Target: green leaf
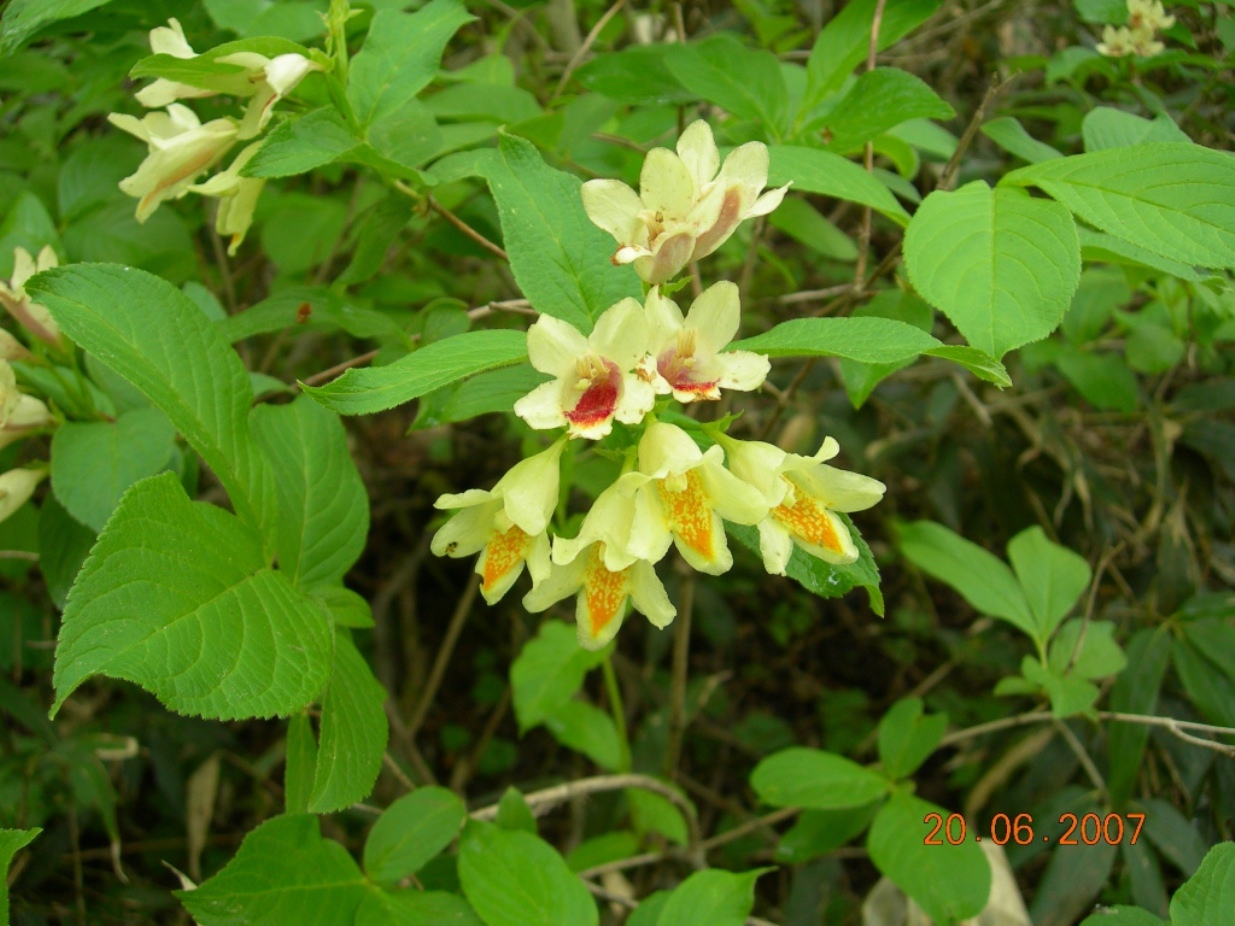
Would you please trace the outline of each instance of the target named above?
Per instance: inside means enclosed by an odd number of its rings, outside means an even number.
[[[388,725],[383,705],[387,695],[368,664],[356,649],[347,630],[339,629],[336,633],[333,670],[322,698],[321,737],[309,810],[314,813],[329,813],[346,808],[368,796],[380,771],[388,737]]]
[[[1224,726],[1235,726],[1235,681],[1209,659],[1187,639],[1176,639],[1172,652],[1172,660],[1174,668],[1190,700],[1209,722]]]
[[[856,242],[802,198],[788,196],[768,218],[769,224],[825,257],[835,260],[850,262],[856,260],[858,252]]]
[[[695,872],[672,891],[657,920],[657,926],[743,926],[754,905],[754,890],[757,879],[771,868],[762,868],[740,873],[733,873],[714,869]]]
[[[956,112],[921,80],[908,72],[895,68],[880,67],[862,74],[843,98],[824,116],[809,123],[803,131],[821,131],[827,147],[839,153],[853,151],[900,124],[913,119],[952,119]]]
[[[1023,590],[1009,566],[992,554],[941,525],[928,521],[918,521],[898,526],[897,531],[900,547],[905,556],[919,568],[953,587],[979,612],[1004,619],[1037,640],[1039,629]]]
[[[1115,712],[1145,715],[1153,715],[1156,710],[1158,695],[1170,654],[1171,639],[1165,627],[1142,629],[1132,636],[1127,648],[1128,669],[1119,675],[1111,693],[1110,708]],[[1131,796],[1140,770],[1145,747],[1149,736],[1149,728],[1142,724],[1113,722],[1108,725],[1108,763],[1107,782],[1113,807],[1121,811]]]
[[[189,298],[161,278],[137,269],[103,264],[80,264],[41,273],[27,284],[27,291],[50,311],[63,331],[93,356],[134,385],[161,410],[213,470],[224,485],[237,513],[269,539],[277,516],[274,481],[267,462],[250,435],[246,421],[253,396],[246,369],[211,321]]]
[[[348,370],[341,377],[321,387],[303,386],[304,391],[332,411],[346,415],[368,414],[394,407],[444,386],[480,372],[525,361],[527,357],[526,332],[501,329],[467,332],[432,343],[386,366]]]
[[[464,899],[456,894],[438,890],[426,891],[410,889],[394,892],[370,893],[362,905],[354,926],[485,926]]]
[[[548,380],[548,376],[539,372],[526,363],[478,374],[453,386],[447,386],[421,400],[413,427],[417,429],[434,427],[453,422],[466,421],[483,414],[510,411],[517,400]]]
[[[401,326],[386,314],[362,307],[324,287],[312,286],[291,286],[276,293],[241,312],[221,319],[217,324],[228,342],[233,343],[257,335],[302,325],[309,330],[342,330],[357,338],[379,338],[401,344],[411,344]]]
[[[589,221],[583,209],[579,179],[546,164],[532,143],[512,135],[501,134],[498,149],[474,160],[468,172],[481,174],[487,180],[498,208],[504,242],[517,284],[535,309],[567,321],[586,334],[601,313],[623,298],[643,296],[638,279],[628,268],[614,266],[610,259],[616,247],[612,239]]]
[[[792,318],[759,335],[731,343],[728,349],[752,351],[774,357],[813,356],[836,356],[867,363],[895,363],[913,358],[925,350],[940,346],[940,342],[928,333],[912,325],[891,319],[876,317]]]
[[[1070,382],[1087,402],[1099,409],[1131,414],[1135,412],[1139,403],[1138,382],[1122,356],[1112,353],[1092,353],[1069,350],[1061,352],[1055,360],[1055,364],[1060,373]]]
[[[602,768],[612,772],[619,771],[624,761],[624,750],[614,722],[610,715],[594,706],[581,701],[573,700],[564,704],[544,720],[544,724],[558,742],[585,755]]]
[[[7,877],[9,867],[15,854],[27,845],[43,831],[37,827],[26,830],[14,829],[0,829],[0,926],[8,926],[9,914],[8,882]]]
[[[1168,922],[1139,907],[1123,905],[1116,905],[1112,907],[1104,907],[1081,922],[1081,926],[1169,926]]]
[[[1161,114],[1152,121],[1124,111],[1108,107],[1097,107],[1086,115],[1082,123],[1082,131],[1085,150],[1089,152],[1156,142],[1179,142],[1191,144],[1191,140],[1166,114]]]
[[[11,55],[29,41],[39,30],[52,23],[77,16],[107,4],[111,0],[13,0],[6,7],[0,20],[0,58]]]
[[[127,412],[112,422],[66,422],[57,430],[52,442],[51,477],[53,488],[66,509],[79,521],[96,532],[101,531],[124,493],[135,482],[160,472],[171,460],[174,449],[175,429],[158,409],[146,408]]]
[[[1144,801],[1140,808],[1146,813],[1145,824],[1145,834],[1159,853],[1187,877],[1194,876],[1204,860],[1209,842],[1201,834],[1196,823],[1183,815],[1170,801],[1159,798],[1151,798]]]
[[[403,13],[393,8],[378,11],[374,16],[364,45],[351,61],[348,76],[348,99],[359,124],[366,129],[376,121],[395,111],[421,91],[435,77],[445,47],[457,30],[474,19],[459,0],[433,0],[413,13]]]
[[[1100,693],[1097,687],[1075,673],[1064,675],[1062,671],[1044,666],[1038,659],[1027,655],[1022,659],[1021,670],[1025,679],[1050,698],[1053,715],[1059,719],[1090,712]],[[996,686],[996,694],[1027,693],[1032,692],[1016,692],[1009,686]],[[1000,684],[1004,681],[1015,681],[1015,679],[1003,679]]]
[[[599,919],[596,905],[587,890],[554,849],[536,836],[523,832],[506,831],[490,824],[470,820],[462,836],[459,853],[459,877],[468,901],[488,926],[596,926]]]
[[[912,775],[918,768],[937,748],[947,728],[948,718],[946,712],[929,715],[923,714],[923,701],[919,698],[908,698],[895,703],[883,717],[878,728],[878,744],[880,759],[885,772],[891,777],[897,779]]]
[[[978,915],[986,905],[991,889],[991,869],[982,851],[970,834],[957,846],[942,840],[943,845],[924,845],[924,838],[931,824],[924,821],[928,814],[938,813],[946,820],[949,814],[947,810],[908,794],[896,793],[876,814],[867,839],[867,847],[872,861],[878,869],[913,899],[935,923],[950,923]]]
[[[284,778],[285,812],[289,814],[307,813],[313,788],[317,761],[317,746],[307,713],[301,712],[290,717],[286,742],[286,758]]]
[[[495,818],[495,822],[498,827],[505,830],[515,832],[524,832],[534,835],[538,833],[538,826],[535,817],[521,792],[516,788],[512,786],[506,789],[499,801]]]
[[[466,818],[466,808],[461,799],[450,790],[439,787],[424,787],[404,796],[389,806],[378,819],[366,839],[363,857],[364,870],[374,880],[380,882],[396,882],[417,871],[448,846],[458,833]]]
[[[1190,265],[1164,257],[1132,243],[1113,236],[1078,226],[1078,233],[1081,241],[1083,258],[1087,261],[1101,261],[1118,264],[1147,267],[1158,270],[1185,280],[1196,282],[1206,278]]]
[[[298,118],[283,122],[267,135],[259,149],[240,171],[246,177],[273,178],[297,175],[331,163],[355,150],[362,143],[344,123],[334,108],[324,107]]]
[[[369,145],[364,146],[346,158],[372,167],[384,173],[407,177],[417,176],[416,169],[443,149],[443,135],[432,113],[425,104],[416,99],[408,99],[397,109],[384,115],[370,126],[368,134]]]
[[[852,317],[873,317],[893,319],[927,332],[932,328],[934,312],[928,304],[913,294],[899,289],[892,289],[878,292],[873,298],[853,310]],[[910,358],[893,363],[870,364],[842,359],[839,366],[851,403],[857,408],[862,405],[881,381],[913,362]]]
[[[779,139],[786,127],[788,116],[788,93],[777,58],[768,50],[747,48],[733,33],[720,33],[702,41],[680,45],[664,58],[669,70],[681,85],[700,97],[719,106],[740,119],[758,120],[772,137]]]
[[[884,612],[884,603],[880,585],[879,570],[868,547],[847,514],[837,513],[849,530],[859,552],[859,559],[852,564],[840,565],[827,563],[794,546],[785,574],[822,599],[839,597],[858,587],[864,588],[868,594],[872,610],[881,617]],[[726,529],[742,546],[755,553],[760,552],[760,539],[757,527],[726,523]]]
[[[63,252],[55,222],[39,197],[29,190],[23,190],[11,204],[0,226],[0,278],[7,280],[11,277],[14,266],[14,251],[16,247],[23,247],[35,258],[44,246],[50,245],[59,253]]]
[[[303,587],[338,584],[363,551],[369,527],[369,497],[348,449],[346,433],[338,417],[304,395],[288,405],[256,405],[250,419],[257,441],[272,462],[278,477],[279,518],[276,536],[279,568],[290,580]]]
[[[630,812],[632,824],[639,834],[645,836],[650,833],[659,834],[669,841],[680,846],[685,846],[689,839],[689,830],[682,809],[663,795],[644,789],[632,788],[625,791],[625,795]]]
[[[1040,639],[1046,639],[1076,603],[1089,584],[1092,572],[1086,560],[1068,548],[1050,541],[1041,527],[1035,526],[1018,533],[1008,544],[1007,550],[1010,563],[1021,585],[1038,626]]]
[[[1117,847],[1100,840],[1094,845],[1058,846],[1052,854],[1030,905],[1031,922],[1040,924],[1073,923],[1082,915],[1092,908],[1107,882],[1117,855]],[[1101,819],[1103,808],[1090,800],[1078,801],[1065,809],[1082,819],[1086,813],[1097,813]],[[1057,814],[1052,814],[1052,823],[1059,819]]]
[[[868,827],[881,802],[877,801],[863,806],[833,810],[806,810],[798,818],[794,824],[781,838],[776,850],[776,860],[790,864],[800,864],[816,857],[828,854],[849,842]]]
[[[793,747],[773,754],[761,761],[751,774],[751,785],[763,803],[779,807],[797,806],[824,810],[864,806],[887,794],[893,785],[885,776],[839,755],[815,749]]]
[[[799,146],[774,145],[769,147],[769,186],[776,187],[792,182],[796,190],[819,194],[868,206],[903,226],[910,224],[910,216],[883,183],[864,170],[861,166],[831,151]]]
[[[575,629],[562,621],[548,620],[541,627],[536,638],[525,643],[510,669],[513,702],[521,733],[545,721],[568,703],[579,689],[587,672],[601,664],[606,652],[586,650],[579,645]]]
[[[1011,385],[1011,379],[1004,365],[997,359],[989,354],[974,347],[962,345],[944,345],[923,351],[923,355],[951,361],[967,369],[979,378],[1004,388]]]
[[[95,531],[83,525],[69,514],[53,492],[48,494],[39,510],[38,521],[38,563],[49,593],[58,607],[64,609],[68,593],[97,536]],[[13,614],[15,620],[20,620],[19,614]]]
[[[1193,144],[1153,143],[1087,153],[1023,168],[1005,176],[1000,185],[1036,186],[1072,210],[1078,217],[1106,232],[1167,258],[1210,268],[1235,268],[1235,199],[1228,194],[1235,183],[1235,156]]]
[[[640,851],[640,839],[632,830],[616,830],[584,840],[566,856],[566,860],[572,871],[580,872],[593,867],[633,856]]]
[[[273,817],[248,834],[234,858],[217,874],[194,890],[174,892],[200,926],[245,926],[258,923],[294,923],[298,926],[339,926],[353,921],[367,894],[373,890],[345,848],[337,842],[322,838],[316,816],[298,814]]]
[[[586,88],[622,103],[633,105],[663,105],[689,102],[698,98],[680,85],[669,68],[666,60],[680,51],[682,45],[675,43],[657,43],[646,45],[630,45],[619,52],[597,55],[576,72],[576,79]]]
[[[876,0],[855,0],[843,7],[838,14],[827,23],[813,46],[807,67],[807,90],[800,108],[800,112],[807,112],[828,96],[838,91],[855,68],[867,58],[874,14],[877,6]],[[886,49],[930,17],[940,5],[940,0],[889,0],[884,7],[878,37],[878,50]]]
[[[1064,624],[1051,642],[1048,658],[1048,665],[1053,674],[1064,675],[1071,661],[1073,652],[1083,630],[1085,635],[1079,652],[1069,674],[1079,678],[1093,680],[1107,677],[1118,673],[1123,670],[1127,662],[1123,652],[1114,639],[1115,625],[1108,621],[1089,621],[1087,628],[1081,619],[1075,618]]]
[[[923,201],[905,235],[905,260],[913,286],[927,301],[945,313],[973,346],[996,357],[1022,345],[1045,337],[1062,321],[1080,279],[1080,247],[1075,224],[1065,208],[1003,187],[992,191],[983,181],[975,181],[954,192],[936,191]]]
[[[1006,116],[986,121],[981,128],[981,132],[1010,154],[1030,163],[1035,163],[1064,157],[1064,155],[1053,147],[1033,138],[1015,117]]]
[[[324,685],[331,668],[332,634],[325,613],[294,589],[286,577],[266,566],[257,533],[230,514],[209,504],[190,502],[173,473],[140,481],[126,493],[81,571],[65,609],[56,653],[53,716],[67,697],[87,678],[98,673],[128,680],[149,690],[173,711],[221,719],[291,714],[311,701]]]
[[[336,586],[317,586],[306,591],[327,609],[336,625],[354,628],[366,629],[374,627],[374,619],[368,601],[358,594],[344,587]]]

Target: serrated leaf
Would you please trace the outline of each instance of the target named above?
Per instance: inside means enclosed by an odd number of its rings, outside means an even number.
[[[633,105],[659,105],[683,103],[696,99],[696,95],[682,87],[670,70],[666,61],[682,47],[676,43],[656,43],[647,45],[630,45],[618,52],[597,55],[576,72],[576,78],[584,87],[622,103]]]
[[[896,793],[876,814],[867,839],[867,848],[876,867],[915,901],[934,922],[951,924],[978,915],[986,905],[991,889],[991,869],[980,847],[973,840],[971,832],[960,845],[953,845],[944,840],[942,845],[926,845],[923,841],[930,823],[923,822],[928,814],[937,813],[946,819],[949,811],[908,794]]]
[[[408,889],[396,892],[375,892],[366,897],[357,916],[354,926],[485,926],[463,898],[456,894],[440,890],[426,891]]]
[[[910,561],[929,574],[953,587],[979,612],[1004,619],[1036,639],[1039,629],[1023,590],[1012,571],[1005,563],[992,554],[941,525],[928,521],[919,521],[898,526],[897,533],[901,550]]]
[[[56,653],[53,716],[70,693],[91,675],[103,674],[137,683],[175,712],[222,719],[285,715],[302,708],[319,693],[330,672],[333,638],[325,613],[296,590],[285,576],[267,567],[256,532],[215,505],[191,502],[172,473],[140,481],[125,495],[91,553],[68,597]]]
[[[306,713],[300,711],[289,719],[286,749],[284,780],[285,812],[289,814],[307,813],[313,788],[317,761],[317,745],[310,720]]]
[[[937,339],[917,327],[894,319],[875,317],[792,318],[759,335],[731,343],[728,349],[750,351],[774,357],[811,356],[835,356],[867,363],[896,363],[913,358],[924,351],[942,345]]]
[[[1064,155],[1053,147],[1033,138],[1015,117],[1006,116],[986,121],[981,128],[981,132],[1010,154],[1030,163],[1035,163],[1064,157]]]
[[[1109,107],[1096,107],[1087,114],[1082,122],[1082,132],[1085,150],[1089,152],[1120,147],[1126,147],[1155,142],[1179,142],[1191,144],[1191,139],[1164,113],[1152,120],[1148,120],[1125,111]]]
[[[164,414],[220,478],[238,514],[270,539],[277,514],[274,481],[265,457],[250,437],[247,418],[253,397],[247,370],[214,325],[188,297],[164,280],[140,270],[107,264],[79,264],[45,271],[27,283],[27,291],[50,311],[63,331],[97,359],[137,387]]]
[[[363,551],[369,527],[369,497],[348,449],[346,434],[339,418],[305,395],[288,405],[256,405],[250,418],[256,440],[273,463],[278,476],[279,519],[276,536],[279,569],[300,587],[338,584]]]
[[[859,165],[834,152],[816,148],[782,145],[769,146],[769,186],[776,187],[792,182],[794,189],[850,201],[871,207],[904,227],[910,222],[909,215],[884,184],[867,172]]]
[[[369,414],[391,408],[477,373],[521,362],[527,360],[527,340],[525,332],[512,330],[484,330],[467,332],[432,343],[386,366],[348,370],[341,377],[321,387],[302,386],[306,393],[331,410],[346,415]]]
[[[657,926],[743,926],[754,905],[754,890],[757,879],[770,869],[762,868],[740,873],[735,873],[713,869],[695,872],[672,891],[657,920]]]
[[[864,806],[886,795],[892,788],[892,783],[885,776],[834,753],[802,747],[793,747],[773,754],[761,761],[751,774],[751,785],[763,803],[779,807],[800,806],[810,809],[828,810]]]
[[[478,374],[452,387],[447,387],[425,398],[420,404],[413,428],[435,427],[448,423],[469,420],[482,414],[511,411],[515,402],[550,378],[525,363]]]
[[[374,16],[363,46],[351,61],[348,76],[348,98],[358,122],[366,129],[376,121],[395,111],[419,93],[435,77],[445,47],[457,30],[474,19],[458,0],[434,0],[413,13],[405,13],[393,8],[378,11]]]
[[[786,126],[788,115],[788,93],[777,58],[767,50],[747,48],[733,33],[720,33],[702,41],[678,46],[664,58],[669,70],[681,85],[700,97],[719,106],[741,119],[759,120],[771,137],[780,138]]]
[[[112,0],[13,0],[6,7],[0,20],[0,58],[7,57],[20,48],[42,28],[54,22],[80,15],[107,4]]]
[[[836,513],[846,525],[859,551],[859,559],[852,564],[840,565],[827,563],[811,555],[795,545],[786,568],[786,575],[798,582],[809,591],[823,598],[839,597],[858,587],[864,588],[868,594],[872,610],[881,617],[884,612],[884,602],[879,584],[880,578],[878,568],[868,547],[847,514]],[[760,539],[757,527],[736,524],[727,522],[725,528],[742,546],[755,553],[760,553]]]
[[[367,894],[373,890],[345,848],[337,842],[322,838],[316,816],[297,814],[274,817],[248,833],[235,857],[216,875],[200,885],[196,890],[174,892],[200,926],[246,926],[257,923],[294,923],[300,926],[335,926],[352,923]]]
[[[15,854],[27,845],[43,831],[37,827],[26,830],[16,829],[0,829],[0,925],[8,926],[9,914],[8,881],[8,869]]]
[[[543,722],[570,701],[579,689],[587,672],[602,663],[606,650],[590,651],[579,646],[575,629],[560,621],[550,619],[542,625],[536,637],[524,644],[510,671],[514,709],[522,733]]]
[[[96,532],[101,531],[125,491],[135,482],[159,472],[170,462],[174,448],[175,430],[165,416],[155,408],[133,410],[121,415],[113,422],[66,422],[58,428],[52,442],[51,479],[58,498],[76,519]]]
[[[991,190],[984,182],[975,181],[954,192],[936,191],[923,201],[905,235],[905,260],[913,286],[930,303],[945,313],[973,346],[996,357],[1022,345],[1045,337],[1058,326],[1068,309],[1080,278],[1080,245],[1073,219],[1062,206],[1002,188]]]
[[[378,819],[365,842],[363,859],[364,869],[371,878],[379,882],[395,882],[415,872],[449,845],[458,833],[466,818],[466,808],[461,799],[450,790],[439,787],[424,787],[404,796],[389,806]]]
[[[309,804],[309,811],[320,814],[341,810],[367,797],[372,790],[381,767],[388,736],[388,722],[383,708],[386,692],[352,642],[348,631],[340,629],[336,633],[334,660],[330,678],[322,698],[321,731],[313,790]]]
[[[528,833],[503,830],[491,824],[471,820],[465,828],[459,851],[459,875],[466,898],[488,926],[596,926],[599,918],[595,903],[581,881],[571,872],[562,858],[550,845]]]
[[[260,178],[275,178],[297,175],[331,163],[353,151],[362,143],[343,122],[334,107],[324,107],[296,119],[285,121],[268,134],[257,151],[240,171],[244,176]]]
[[[1193,144],[1153,143],[1087,153],[1023,168],[1005,176],[1000,185],[1037,186],[1087,222],[1108,233],[1160,255],[1189,264],[1213,268],[1235,268],[1235,199],[1229,192],[1235,185],[1235,156]]]
[[[901,124],[913,119],[951,119],[956,112],[920,79],[905,71],[896,68],[880,67],[862,74],[849,91],[826,115],[809,123],[803,130],[822,132],[826,147],[839,153],[850,152]]]
[[[38,514],[38,563],[49,593],[58,608],[63,609],[69,590],[97,537],[96,532],[82,524],[70,515],[53,492],[46,496]],[[16,620],[20,621],[19,613],[10,612]],[[28,656],[22,659],[27,664]]]

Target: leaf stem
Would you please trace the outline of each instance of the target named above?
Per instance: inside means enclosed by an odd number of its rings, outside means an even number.
[[[607,651],[601,664],[610,709],[622,748],[620,772],[629,772],[631,768],[631,753],[625,714],[625,710],[619,682],[612,664],[612,654]]]

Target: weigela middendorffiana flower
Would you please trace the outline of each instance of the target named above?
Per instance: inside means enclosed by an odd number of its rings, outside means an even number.
[[[627,549],[632,555],[655,562],[665,555],[671,540],[687,563],[700,572],[717,575],[731,568],[733,561],[724,530],[724,520],[747,525],[757,524],[766,517],[770,508],[759,490],[740,479],[724,467],[722,447],[714,445],[704,453],[683,429],[658,421],[647,428],[638,446],[639,471],[625,476],[639,481]]]
[[[1127,0],[1127,6],[1129,14],[1128,25],[1134,30],[1145,27],[1151,31],[1163,31],[1172,27],[1176,21],[1174,16],[1167,15],[1163,3],[1158,0]]]
[[[227,118],[213,120],[203,125],[191,109],[179,104],[172,104],[163,112],[151,112],[141,119],[125,114],[110,114],[108,118],[111,123],[148,143],[149,154],[134,174],[119,182],[122,191],[139,199],[136,214],[138,222],[145,222],[161,202],[183,196],[197,177],[220,160],[237,140],[237,127],[235,121]]]
[[[518,578],[526,564],[534,583],[541,583],[549,573],[550,545],[546,530],[558,502],[560,457],[566,440],[561,438],[548,449],[518,463],[507,472],[490,491],[474,489],[458,494],[446,494],[437,499],[435,508],[458,511],[434,536],[430,547],[434,554],[461,557],[481,552],[475,571],[481,576],[481,593],[491,605],[500,600]]]
[[[25,248],[17,247],[14,252],[14,270],[8,285],[0,281],[0,300],[10,315],[32,335],[53,346],[60,345],[60,331],[47,308],[30,301],[25,291],[25,283],[37,273],[58,266],[57,256],[51,246],[47,245],[41,249],[36,260]]]
[[[761,490],[770,509],[767,517],[759,523],[760,546],[765,566],[770,574],[784,575],[794,544],[820,559],[833,564],[847,564],[857,561],[859,553],[844,522],[835,513],[864,511],[879,502],[885,491],[884,484],[870,477],[838,469],[825,463],[840,451],[837,442],[829,436],[812,458],[788,453],[769,443],[740,441],[721,436],[720,441],[727,453],[733,473]]]
[[[1104,26],[1102,41],[1095,46],[1098,53],[1107,57],[1122,57],[1132,55],[1143,57],[1153,57],[1165,51],[1165,44],[1156,39],[1157,32],[1171,28],[1176,22],[1175,17],[1168,15],[1160,0],[1127,0],[1128,18],[1127,25],[1118,27],[1111,25]]]
[[[626,298],[602,313],[591,335],[585,338],[576,328],[564,321],[544,314],[528,331],[528,357],[533,367],[556,378],[541,385],[515,403],[514,412],[536,430],[567,426],[570,436],[597,439],[610,434],[613,420],[636,425],[655,404],[655,390],[636,373],[636,367],[647,351],[647,328],[643,308],[636,299]]]
[[[19,468],[0,474],[0,522],[5,520],[25,504],[39,483],[47,475],[46,470]]]
[[[644,365],[656,391],[662,394],[671,393],[679,402],[687,403],[703,399],[719,399],[722,388],[743,391],[755,390],[766,380],[770,367],[768,357],[745,351],[721,352],[738,332],[741,313],[737,286],[729,282],[718,282],[702,293],[693,303],[685,319],[676,303],[654,288],[648,294],[646,309],[649,332],[649,353]]]
[[[137,101],[147,108],[162,108],[181,99],[209,97],[218,91],[193,86],[159,77],[151,84],[134,94]],[[196,53],[188,43],[178,19],[170,18],[167,26],[157,27],[151,30],[149,38],[152,53],[166,55],[180,59],[190,59],[196,57]]]
[[[27,436],[51,422],[51,415],[46,405],[35,397],[23,394],[17,388],[15,373],[7,360],[0,359],[0,449]]]
[[[219,62],[243,66],[248,70],[248,80],[252,88],[252,96],[239,129],[238,137],[242,140],[253,139],[264,130],[272,115],[274,105],[290,93],[310,71],[323,70],[320,65],[297,53],[290,53],[277,56],[272,59],[252,52],[240,52],[219,58]]]
[[[256,204],[267,181],[263,178],[242,177],[240,171],[261,145],[251,144],[241,151],[228,168],[216,174],[204,183],[190,186],[188,191],[219,198],[215,226],[219,235],[230,239],[228,250],[229,255],[234,255],[251,225]]]
[[[647,155],[641,173],[639,194],[618,179],[591,179],[582,186],[583,205],[592,222],[615,238],[620,246],[613,256],[614,264],[633,264],[637,274],[651,285],[671,280],[686,264],[711,254],[727,239],[742,220],[771,213],[780,203],[788,186],[761,194],[768,180],[768,150],[763,143],[751,142],[734,149],[722,163],[709,125],[700,119],[687,128],[678,141],[676,153],[665,148],[655,148]]]

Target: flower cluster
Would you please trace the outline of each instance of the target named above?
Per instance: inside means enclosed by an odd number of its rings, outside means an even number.
[[[230,238],[229,252],[234,254],[251,224],[254,207],[266,181],[242,176],[240,171],[261,145],[256,141],[243,148],[228,167],[204,183],[194,184],[202,174],[220,162],[236,143],[255,140],[267,127],[275,104],[293,90],[306,75],[322,66],[297,52],[271,57],[244,50],[211,59],[223,68],[209,77],[210,87],[199,87],[159,78],[136,94],[137,101],[152,111],[140,119],[126,114],[110,114],[109,122],[147,143],[150,152],[136,172],[119,183],[123,192],[139,200],[135,217],[143,223],[163,201],[179,198],[190,192],[220,198],[215,225],[219,234]],[[194,112],[178,101],[208,97],[221,93],[248,99],[242,118],[223,117],[202,123]],[[169,19],[169,26],[154,28],[150,34],[151,52],[181,59],[197,58],[177,19]]]
[[[1165,45],[1156,38],[1158,32],[1168,29],[1175,24],[1175,17],[1167,15],[1161,0],[1127,0],[1128,14],[1128,25],[1118,27],[1110,25],[1104,27],[1102,41],[1095,46],[1099,54],[1109,57],[1121,57],[1131,55],[1150,57],[1158,55],[1165,49]]]
[[[533,584],[522,603],[533,613],[575,595],[579,640],[585,648],[600,648],[613,638],[630,606],[662,628],[677,614],[654,567],[673,547],[694,570],[721,575],[733,565],[724,522],[757,527],[763,561],[770,573],[784,575],[795,546],[831,564],[853,563],[859,552],[841,513],[865,510],[883,498],[883,483],[826,464],[840,449],[830,437],[812,458],[789,453],[767,442],[734,440],[718,425],[699,425],[692,432],[657,418],[658,396],[686,403],[720,399],[724,390],[755,391],[771,369],[767,356],[728,348],[742,319],[737,286],[718,281],[696,297],[685,314],[662,286],[690,263],[717,250],[744,218],[765,214],[779,205],[786,188],[766,192],[769,153],[762,143],[743,144],[722,162],[709,126],[700,120],[685,130],[674,152],[658,147],[646,157],[638,193],[616,180],[591,180],[582,186],[583,205],[591,220],[618,241],[614,264],[629,264],[650,287],[644,302],[628,297],[603,312],[589,336],[557,317],[541,316],[527,331],[531,366],[552,377],[515,403],[514,410],[534,430],[566,429],[548,449],[517,464],[489,491],[475,490],[439,497],[436,507],[457,512],[433,537],[432,549],[437,555],[478,556],[481,593],[491,604],[503,597],[526,567]],[[620,476],[598,496],[573,537],[549,534],[561,501],[561,459],[570,439],[600,440],[612,434],[615,421],[635,427]]]

